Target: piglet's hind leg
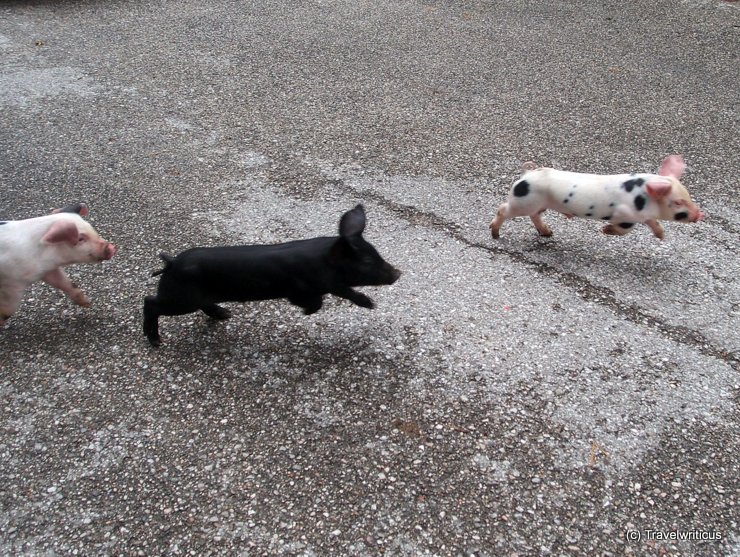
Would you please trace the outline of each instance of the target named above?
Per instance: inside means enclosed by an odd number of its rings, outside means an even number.
[[[168,300],[164,301],[155,296],[145,296],[144,302],[143,315],[144,313],[143,330],[152,346],[156,347],[161,344],[161,339],[159,333],[158,322],[159,316],[167,316],[182,315],[195,312],[200,309],[207,313],[210,317],[216,317],[208,312],[206,308],[214,314],[220,313],[213,308],[218,308],[226,312],[229,311],[215,305],[200,307],[202,306],[189,302],[185,303]]]
[[[552,236],[552,232],[548,225],[544,223],[541,217],[541,212],[538,212],[529,216],[536,229],[539,235],[544,237],[548,237]]]
[[[505,221],[510,218],[508,214],[509,210],[509,205],[506,201],[499,206],[495,218],[491,222],[489,226],[491,232],[492,238],[497,239],[499,238],[499,234],[500,228]]]
[[[2,327],[6,324],[6,320],[14,314],[21,301],[22,295],[24,289],[23,285],[7,284],[3,284],[0,290],[0,327]]]
[[[143,315],[144,315],[143,326],[143,331],[152,346],[157,348],[161,343],[161,338],[159,334],[159,325],[158,320],[161,315],[168,313],[163,311],[159,302],[155,296],[146,296],[144,300]]]

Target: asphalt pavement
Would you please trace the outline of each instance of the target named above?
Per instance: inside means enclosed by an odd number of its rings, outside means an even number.
[[[740,5],[719,0],[593,1],[374,1],[89,0],[85,1],[7,1],[0,4],[0,220],[29,218],[78,200],[90,205],[89,222],[121,249],[110,262],[67,269],[94,304],[82,309],[45,284],[35,284],[0,336],[0,555],[381,555],[578,556],[613,555],[740,556],[740,182]],[[365,237],[404,275],[394,285],[362,290],[377,302],[372,312],[329,296],[322,311],[308,317],[284,300],[232,305],[233,319],[217,323],[200,314],[161,318],[162,347],[151,349],[141,331],[143,297],[155,291],[159,256],[195,246],[277,242],[336,233],[339,216],[361,202],[369,215]],[[642,225],[625,237],[605,237],[598,222],[544,214],[554,237],[539,238],[527,218],[506,223],[494,241],[487,226],[525,161],[567,170],[602,173],[655,172],[664,156],[677,152],[687,161],[684,183],[708,217],[697,224],[667,223],[663,242]]]

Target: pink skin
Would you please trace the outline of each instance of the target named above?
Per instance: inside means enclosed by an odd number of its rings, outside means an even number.
[[[541,214],[548,209],[558,211],[569,219],[577,216],[596,219],[608,218],[610,222],[601,229],[605,234],[623,236],[632,229],[625,224],[644,223],[656,237],[663,239],[664,231],[658,220],[678,220],[680,215],[680,222],[697,222],[703,219],[704,215],[679,180],[685,171],[685,163],[680,155],[670,155],[663,160],[658,175],[643,174],[637,175],[590,175],[536,167],[531,161],[522,165],[525,173],[514,185],[506,202],[502,203],[489,227],[493,238],[498,238],[501,225],[507,220],[519,216],[529,216],[539,235],[550,236],[552,232],[542,219]],[[633,178],[647,181],[643,190],[626,189],[626,182]],[[638,206],[636,197],[642,197],[642,204]]]
[[[674,178],[679,181],[685,171],[685,164],[682,157],[679,155],[670,155],[662,161],[658,174],[662,176],[669,176]]]
[[[78,223],[61,221],[53,223],[41,239],[41,242],[50,245],[57,244],[60,251],[64,251],[66,255],[63,259],[62,265],[74,263],[89,263],[111,259],[118,249],[113,245],[99,237],[89,224],[85,228]]]
[[[703,220],[705,216],[703,212],[692,202],[688,193],[679,181],[685,171],[685,164],[682,157],[678,155],[670,155],[664,159],[659,170],[659,175],[675,179],[678,184],[671,182],[651,182],[646,185],[646,189],[649,196],[658,202],[671,203],[675,206],[679,206],[684,207],[689,214],[689,222],[697,222]],[[671,194],[674,194],[674,199],[671,199]]]
[[[20,221],[10,221],[0,226],[0,326],[4,325],[7,319],[14,314],[22,298],[23,291],[34,282],[41,280],[63,292],[78,305],[88,307],[91,303],[83,291],[74,286],[62,269],[66,265],[77,263],[98,263],[112,258],[117,252],[117,247],[101,238],[91,225],[79,216],[88,213],[85,205],[79,205],[48,216]]]

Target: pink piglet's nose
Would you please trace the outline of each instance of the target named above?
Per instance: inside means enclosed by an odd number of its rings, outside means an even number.
[[[105,247],[104,254],[104,258],[107,260],[111,259],[116,253],[117,253],[118,249],[116,245],[110,243]]]

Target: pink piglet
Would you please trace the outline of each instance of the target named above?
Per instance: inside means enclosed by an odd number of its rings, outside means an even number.
[[[90,302],[85,293],[74,285],[61,268],[73,263],[96,263],[111,259],[117,253],[117,247],[101,238],[94,228],[81,217],[88,215],[88,208],[83,202],[56,210],[53,214],[40,217],[13,221],[0,221],[0,326],[5,325],[7,319],[15,313],[21,301],[23,293],[32,283],[41,280],[62,291],[78,305],[88,307]]]

